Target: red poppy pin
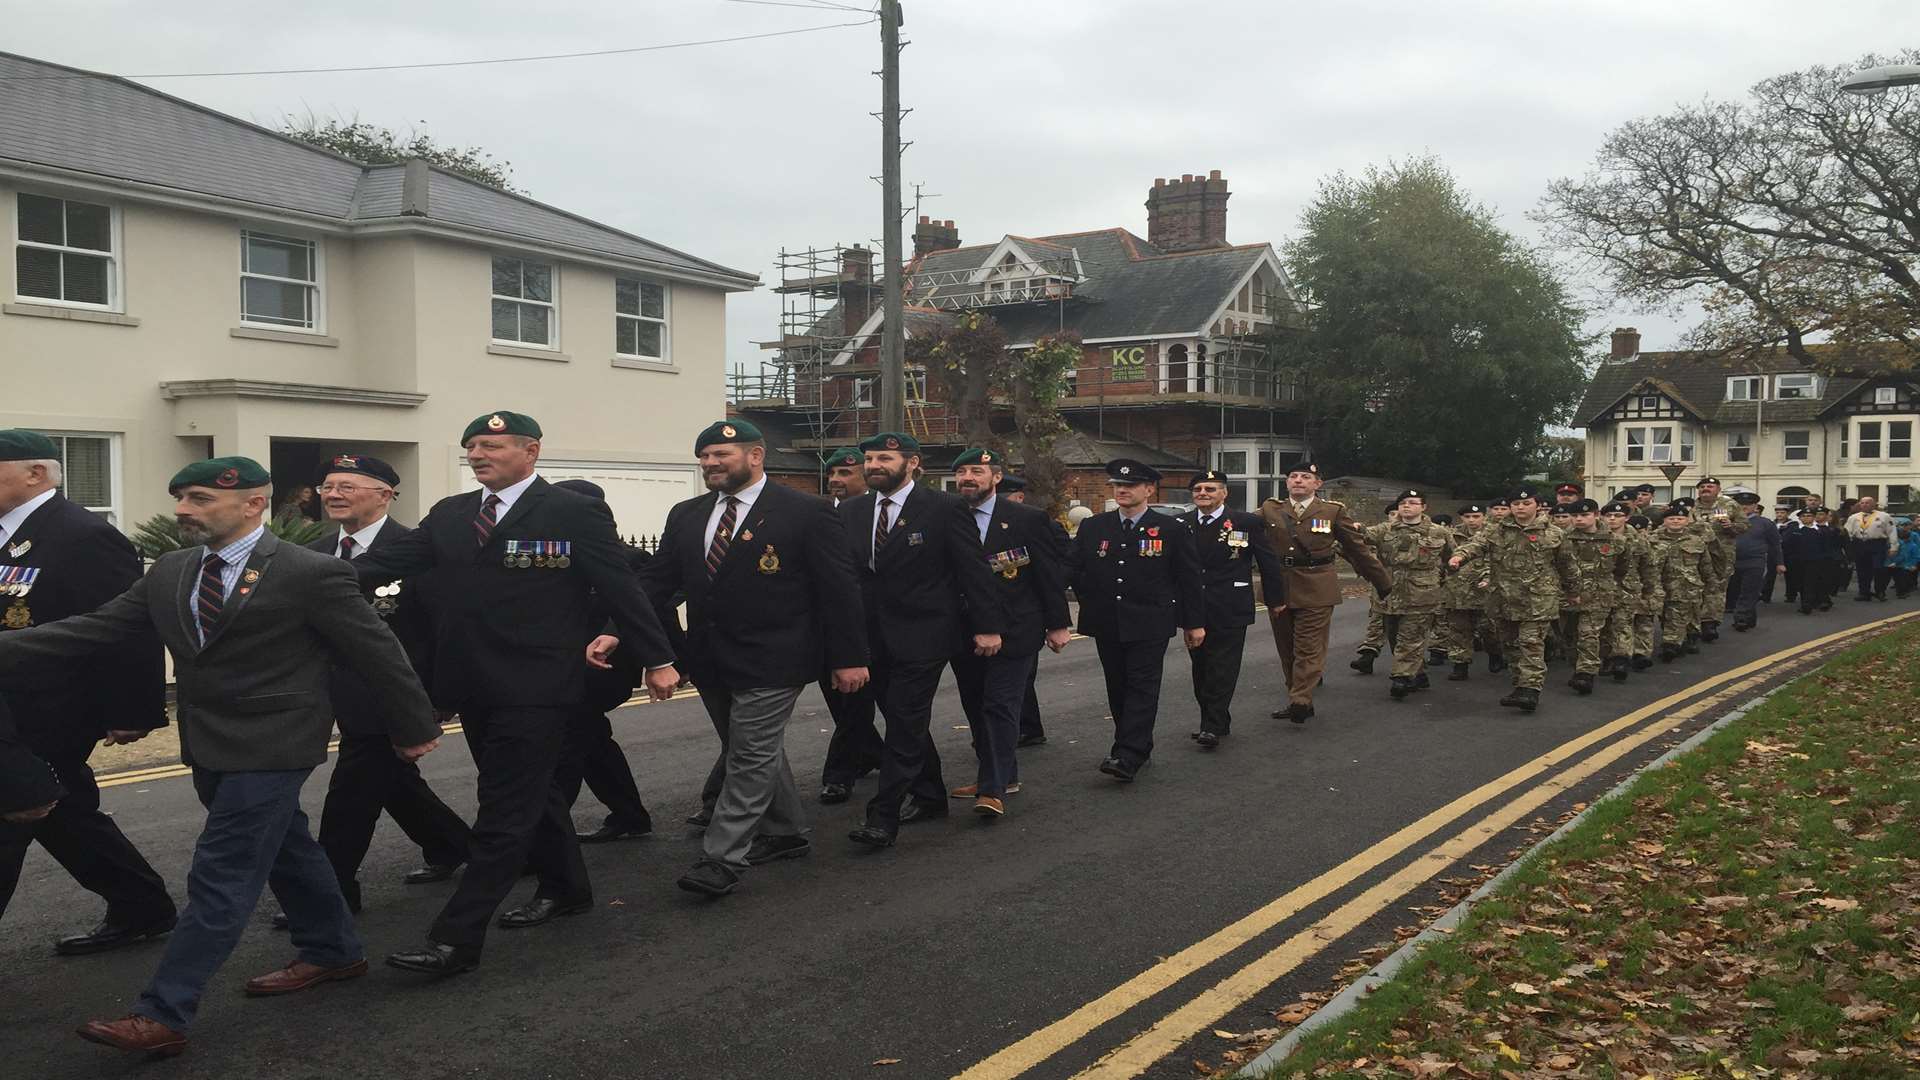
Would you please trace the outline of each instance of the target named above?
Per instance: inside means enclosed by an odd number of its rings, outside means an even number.
[[[236,468],[227,468],[217,475],[214,481],[217,487],[232,488],[236,487],[239,481],[239,475]]]

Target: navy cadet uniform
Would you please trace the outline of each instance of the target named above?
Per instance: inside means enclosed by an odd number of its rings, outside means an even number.
[[[955,797],[975,797],[975,812],[992,817],[1004,812],[1003,798],[1018,781],[1016,747],[1024,696],[1048,632],[1068,628],[1072,622],[1066,599],[1065,565],[1055,544],[1046,514],[1003,497],[991,489],[981,501],[968,507],[979,540],[979,552],[992,572],[992,585],[1005,615],[1001,649],[992,656],[979,656],[968,646],[955,654],[952,661],[957,688],[968,721],[978,764],[976,783],[954,790]],[[954,471],[965,465],[1005,466],[1000,453],[989,449],[971,447],[953,460]]]
[[[32,685],[7,689],[3,700],[11,709],[21,744],[52,768],[66,793],[50,815],[28,824],[0,824],[0,913],[6,909],[30,844],[36,841],[83,887],[106,900],[105,918],[92,931],[63,938],[55,946],[63,955],[99,952],[167,932],[175,923],[175,907],[161,878],[99,805],[99,790],[87,760],[95,744],[111,730],[146,731],[166,726],[164,663],[159,639],[148,627],[86,658],[50,667]],[[143,576],[138,554],[128,540],[107,521],[68,500],[52,486],[0,515],[0,634],[90,613],[122,593]],[[0,460],[17,462],[60,459],[52,441],[35,431],[0,430]]]
[[[1177,628],[1191,630],[1204,626],[1204,600],[1201,576],[1191,531],[1177,519],[1145,507],[1136,519],[1127,522],[1117,508],[1085,519],[1076,536],[1070,581],[1080,601],[1079,633],[1095,639],[1104,674],[1110,710],[1114,718],[1115,740],[1100,771],[1129,782],[1151,757],[1167,643]],[[1106,466],[1110,481],[1121,483],[1158,483],[1159,473],[1148,465],[1127,459],[1116,459]]]
[[[1221,507],[1209,514],[1197,508],[1180,518],[1193,533],[1202,582],[1206,636],[1200,647],[1189,650],[1195,695],[1202,718],[1194,738],[1209,749],[1231,730],[1230,708],[1240,673],[1246,634],[1255,617],[1253,578],[1257,564],[1268,606],[1284,606],[1284,576],[1260,515]],[[1228,484],[1226,474],[1208,470],[1192,482]]]
[[[823,673],[818,684],[834,724],[821,776],[822,785],[818,800],[823,804],[845,803],[850,796],[852,785],[866,775],[879,769],[883,758],[884,743],[875,722],[876,713],[873,688],[870,682],[849,695],[833,689],[831,673]],[[856,447],[842,447],[829,454],[824,463],[829,470],[839,467],[863,468],[863,456]]]

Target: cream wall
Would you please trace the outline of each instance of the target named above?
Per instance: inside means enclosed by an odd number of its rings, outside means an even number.
[[[1727,485],[1753,489],[1770,501],[1784,488],[1799,487],[1836,504],[1844,487],[1846,496],[1857,495],[1859,484],[1876,485],[1883,494],[1893,484],[1920,490],[1920,415],[1876,414],[1826,421],[1790,421],[1767,425],[1748,461],[1730,462],[1726,453],[1732,430],[1695,424],[1696,458],[1677,482],[1685,494],[1704,476],[1715,475]],[[1663,489],[1667,483],[1655,463],[1626,463],[1625,442],[1617,424],[1587,430],[1587,473],[1589,494],[1607,495],[1622,488],[1646,482]],[[1887,421],[1913,422],[1915,456],[1904,459],[1861,460],[1856,456],[1840,457],[1843,423],[1851,455],[1858,455],[1857,425],[1862,421],[1882,423],[1883,440]],[[1809,431],[1808,457],[1805,462],[1786,460],[1784,432],[1791,430]],[[1739,430],[1751,435],[1751,427]]]

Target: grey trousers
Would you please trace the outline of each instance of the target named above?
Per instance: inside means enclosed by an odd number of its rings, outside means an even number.
[[[784,836],[803,834],[809,826],[784,748],[786,728],[802,686],[727,690],[702,683],[699,693],[724,747],[716,770],[722,774],[712,820],[704,832],[703,846],[706,857],[723,863],[738,872],[747,869],[746,856],[755,835]]]

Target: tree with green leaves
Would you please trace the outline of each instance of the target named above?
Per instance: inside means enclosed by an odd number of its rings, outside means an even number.
[[[284,116],[279,129],[281,134],[365,164],[394,164],[417,159],[492,187],[521,195],[526,193],[513,183],[512,163],[475,146],[457,147],[440,144],[420,126],[404,133],[359,120],[322,119],[311,113],[304,117]]]
[[[1290,275],[1308,309],[1301,328],[1275,331],[1268,343],[1278,365],[1295,373],[1304,396],[1307,443],[1323,471],[1376,474],[1475,491],[1522,477],[1547,439],[1546,428],[1567,416],[1586,383],[1584,317],[1544,258],[1497,225],[1490,210],[1472,201],[1440,162],[1429,157],[1325,180],[1303,217],[1300,236],[1283,251]]]

